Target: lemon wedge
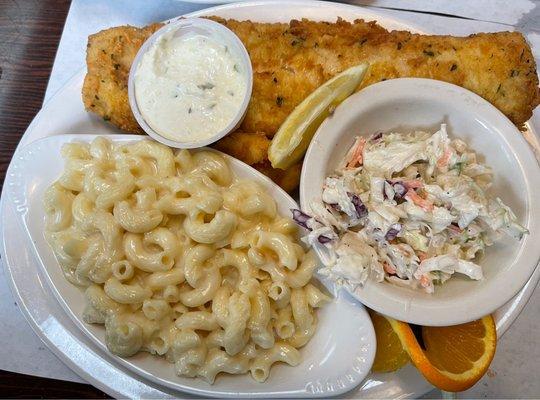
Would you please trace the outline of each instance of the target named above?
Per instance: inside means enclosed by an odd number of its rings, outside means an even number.
[[[313,136],[320,125],[328,116],[334,108],[351,95],[361,82],[370,64],[364,63],[345,70],[322,85],[318,88],[296,107],[283,123],[273,138],[268,151],[269,160],[274,168],[286,169],[298,161],[304,154]]]

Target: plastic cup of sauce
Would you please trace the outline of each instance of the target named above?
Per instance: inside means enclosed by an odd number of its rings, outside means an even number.
[[[211,20],[199,18],[178,19],[169,23],[157,31],[142,45],[135,58],[130,71],[128,83],[128,93],[130,105],[137,121],[146,133],[156,140],[169,146],[177,148],[193,148],[205,146],[220,139],[237,128],[244,118],[251,95],[253,78],[251,62],[247,50],[237,36],[225,26]]]

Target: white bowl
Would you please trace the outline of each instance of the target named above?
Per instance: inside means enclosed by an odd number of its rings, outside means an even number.
[[[105,331],[103,326],[86,324],[81,317],[85,306],[84,290],[69,283],[65,278],[44,236],[44,220],[43,195],[48,186],[62,174],[64,162],[60,155],[61,146],[71,142],[89,142],[98,137],[106,137],[117,143],[124,143],[150,139],[140,135],[105,135],[75,134],[52,136],[35,141],[19,150],[10,170],[15,183],[7,188],[8,200],[15,205],[20,222],[28,235],[28,242],[21,244],[32,248],[37,258],[41,272],[59,303],[77,326],[100,350],[103,358],[137,374],[142,381],[149,381],[167,388],[180,391],[202,396],[237,398],[300,398],[331,397],[351,390],[362,382],[369,372],[375,356],[376,341],[372,323],[364,307],[345,293],[339,293],[333,300],[318,311],[318,328],[312,339],[300,351],[303,360],[296,368],[280,363],[274,365],[266,382],[258,383],[247,374],[238,376],[219,374],[213,386],[200,379],[175,376],[174,365],[161,358],[142,352],[132,357],[122,358],[108,352],[105,342]],[[298,207],[295,201],[282,189],[261,173],[236,159],[212,149],[202,149],[217,152],[225,157],[231,169],[238,178],[255,180],[277,201],[278,210],[281,215],[289,215],[289,209]],[[335,295],[333,283],[321,281]]]
[[[506,238],[486,250],[486,257],[480,262],[486,279],[475,281],[456,275],[432,294],[396,286],[387,282],[379,283],[371,280],[352,294],[368,307],[399,320],[422,325],[443,326],[463,323],[474,320],[491,313],[511,299],[529,279],[540,257],[540,169],[532,151],[519,131],[500,111],[479,96],[463,88],[436,80],[405,78],[386,81],[370,86],[347,99],[335,111],[319,128],[307,150],[301,175],[300,200],[302,208],[306,208],[310,200],[320,198],[324,178],[333,172],[352,144],[356,135],[369,136],[377,132],[406,132],[419,129],[435,132],[443,121],[448,124],[449,136],[462,138],[485,159],[494,170],[494,183],[491,193],[500,197],[517,215],[520,222],[531,231],[520,241]]]
[[[156,140],[171,147],[180,148],[196,148],[205,146],[215,142],[238,128],[246,114],[252,91],[253,75],[250,57],[245,47],[235,33],[221,24],[205,18],[182,18],[168,23],[158,30],[144,42],[133,61],[128,80],[128,97],[131,109],[138,123],[146,133]],[[161,135],[153,129],[145,120],[138,106],[135,93],[135,75],[143,56],[160,36],[173,30],[177,31],[176,35],[195,34],[213,38],[225,44],[240,60],[246,83],[246,89],[242,103],[236,115],[224,129],[205,139],[192,141],[175,141]]]

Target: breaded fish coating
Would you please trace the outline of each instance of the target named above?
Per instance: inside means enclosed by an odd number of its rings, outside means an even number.
[[[370,63],[370,68],[358,90],[377,82],[394,78],[407,77],[431,78],[459,85],[476,93],[494,105],[520,128],[531,116],[533,110],[540,102],[536,65],[530,47],[520,32],[480,33],[466,37],[438,36],[415,34],[405,31],[388,31],[373,22],[358,20],[351,23],[340,19],[335,23],[294,20],[287,24],[272,24],[212,18],[233,30],[246,46],[251,58],[254,74],[254,84],[251,102],[241,129],[250,132],[263,132],[272,136],[285,119],[301,101],[330,78],[348,68],[366,61]]]
[[[89,36],[87,47],[87,72],[83,86],[82,97],[86,109],[99,115],[106,121],[110,122],[122,130],[131,133],[144,133],[137,123],[132,113],[128,99],[127,83],[131,65],[140,47],[149,36],[162,26],[161,24],[154,24],[142,29],[129,26],[111,28]]]
[[[271,167],[268,157],[268,151],[271,141],[264,133],[249,133],[237,131],[226,136],[213,145],[213,147],[238,159],[255,168],[270,178],[280,186],[287,191],[292,191],[298,186],[300,177],[301,163],[298,164],[286,170],[275,169]]]
[[[540,102],[536,65],[529,46],[520,32],[481,33],[465,37],[419,35],[404,31],[388,31],[374,23],[357,20],[351,23],[338,19],[336,23],[316,22],[306,20],[272,24],[230,20],[212,17],[236,33],[248,49],[253,66],[254,80],[252,97],[241,130],[247,132],[263,132],[271,137],[295,107],[316,88],[338,73],[354,65],[367,61],[371,64],[370,70],[358,90],[373,83],[398,77],[419,77],[443,80],[471,90],[492,103],[520,128],[531,116],[532,111]],[[132,115],[127,100],[127,79],[131,63],[139,47],[161,24],[155,24],[145,28],[123,27],[111,28],[90,36],[87,54],[88,71],[83,89],[83,98],[87,109],[97,113],[123,130],[134,133],[142,132]]]

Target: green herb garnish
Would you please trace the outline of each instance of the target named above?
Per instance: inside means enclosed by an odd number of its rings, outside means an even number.
[[[197,86],[198,88],[202,90],[207,90],[212,89],[216,86],[215,85],[209,82],[206,82],[206,83],[198,85]]]

